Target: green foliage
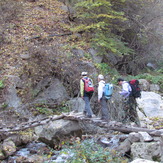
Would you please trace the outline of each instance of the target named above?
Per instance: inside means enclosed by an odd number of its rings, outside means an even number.
[[[57,109],[53,109],[53,113],[54,112],[57,114],[59,114],[63,112],[65,113],[70,111],[68,105],[64,104],[66,103],[64,101],[59,107],[58,105]]]
[[[116,80],[119,76],[119,74],[117,70],[109,66],[108,64],[104,63],[99,63],[95,64],[96,68],[99,69],[100,73],[104,75],[109,75],[110,77],[110,82],[115,83],[116,83]]]
[[[68,158],[67,163],[80,163],[87,162],[92,163],[96,162],[103,163],[109,162],[116,163],[126,163],[128,162],[127,159],[125,159],[119,156],[116,152],[117,151],[111,151],[110,149],[101,147],[101,146],[97,144],[91,140],[86,140],[81,143],[80,141],[76,141],[74,145],[69,147],[68,148],[63,150],[62,152],[66,154],[74,154],[73,156]]]
[[[163,74],[163,58],[159,60],[161,61],[158,62],[158,68],[157,73],[159,73]]]
[[[1,108],[7,108],[8,104],[4,103],[2,103]]]
[[[84,57],[88,59],[91,59],[91,57],[89,53],[84,53]]]
[[[61,112],[69,112],[69,110],[68,106],[63,106],[58,109],[60,113]]]
[[[79,2],[75,4],[77,15],[77,16],[80,21],[77,26],[73,27],[71,30],[74,32],[79,32],[84,31],[85,35],[82,35],[88,38],[87,42],[91,42],[93,47],[96,49],[98,49],[99,53],[103,55],[108,54],[108,52],[111,52],[117,54],[115,55],[120,55],[124,54],[125,55],[133,53],[132,49],[128,48],[126,43],[122,41],[122,37],[119,37],[115,34],[113,34],[112,30],[120,31],[124,30],[123,29],[120,25],[118,26],[117,22],[122,22],[126,20],[125,16],[124,18],[124,13],[119,10],[117,11],[116,12],[115,7],[116,3],[114,3],[110,0],[100,0],[90,1],[84,0]],[[125,1],[117,1],[122,3]]]
[[[51,115],[52,114],[52,110],[51,112],[48,108],[39,107],[36,107],[36,109],[39,113],[47,115]]]
[[[136,76],[128,76],[126,80],[137,79],[145,79],[151,83],[156,84],[158,84],[159,85],[161,89],[163,89],[163,85],[162,78],[163,80],[163,75],[161,72],[160,74],[158,73],[153,74],[147,73],[143,73],[145,74],[140,74]]]
[[[160,73],[163,73],[163,68],[161,68],[156,72]]]
[[[99,63],[95,64],[96,68],[98,68],[99,69],[101,74],[108,74],[110,68],[108,64],[104,63]]]
[[[121,56],[122,54],[127,55],[135,52],[131,49],[127,47],[127,43],[122,42],[120,38],[121,37],[115,36],[117,35],[110,34],[107,32],[98,32],[100,33],[96,33],[95,38],[92,38],[93,44],[92,42],[94,48],[98,49],[99,53],[103,54],[108,53],[108,49],[111,52],[116,54],[117,55]],[[101,52],[101,47],[103,51],[103,53],[101,53]]]
[[[0,88],[4,88],[4,85],[3,80],[0,80]]]
[[[157,84],[162,84],[163,74],[158,75],[154,75],[147,73],[143,73],[145,74],[140,74],[136,76],[136,78],[141,79],[145,79],[152,83]]]

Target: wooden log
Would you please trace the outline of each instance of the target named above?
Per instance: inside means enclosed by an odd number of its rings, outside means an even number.
[[[4,128],[0,129],[0,133],[11,132],[21,131],[26,130],[26,129],[35,127],[41,125],[45,124],[45,119],[44,119],[41,121],[42,120],[30,122],[25,124],[25,122],[22,126],[20,123],[20,126],[16,126],[11,128],[7,127],[9,128]],[[66,116],[64,115],[59,115],[61,116],[54,117],[53,120],[57,120],[62,119]],[[49,122],[48,118],[46,121],[47,122]]]
[[[106,128],[109,130],[120,131],[118,132],[126,133],[137,132],[141,131],[142,132],[146,132],[152,136],[161,136],[163,135],[163,131],[159,130],[143,128],[139,127],[133,127],[125,125],[120,122],[113,121],[107,122],[103,121],[98,118],[89,118],[85,117],[81,114],[77,113],[73,113],[68,114],[63,114],[58,116],[54,116],[48,117],[42,119],[29,122],[18,125],[20,126],[0,128],[0,135],[9,135],[13,133],[11,132],[16,132],[25,130],[27,129],[36,127],[40,125],[44,125],[50,123],[48,122],[58,120],[60,119],[76,121],[80,122],[81,121],[84,123],[88,123],[96,125],[101,127]]]
[[[163,131],[161,131],[153,129],[144,128],[138,127],[133,127],[124,125],[122,126],[109,126],[108,124],[108,129],[116,131],[119,131],[123,133],[128,133],[126,134],[133,132],[141,132],[139,131],[144,132],[146,132],[152,136],[159,136],[163,135]]]

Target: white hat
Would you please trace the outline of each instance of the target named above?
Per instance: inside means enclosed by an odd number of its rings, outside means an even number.
[[[85,72],[82,72],[81,75],[83,76],[85,76],[89,73]]]
[[[104,79],[104,77],[101,73],[99,76],[98,74],[98,78],[102,80]]]

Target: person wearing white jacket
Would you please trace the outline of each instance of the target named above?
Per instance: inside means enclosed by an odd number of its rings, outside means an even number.
[[[105,85],[104,76],[100,74],[99,76],[98,74],[98,101],[101,105],[101,115],[102,115],[101,119],[107,121],[109,121],[109,113],[107,105],[107,100],[104,96],[104,87]]]

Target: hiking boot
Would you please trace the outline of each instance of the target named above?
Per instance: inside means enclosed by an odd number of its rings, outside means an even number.
[[[100,119],[107,122],[108,122],[110,121],[106,118],[101,117],[103,118]]]
[[[87,118],[92,118],[92,115],[88,115]]]
[[[86,117],[87,112],[86,114],[86,111],[83,111],[83,113]]]

